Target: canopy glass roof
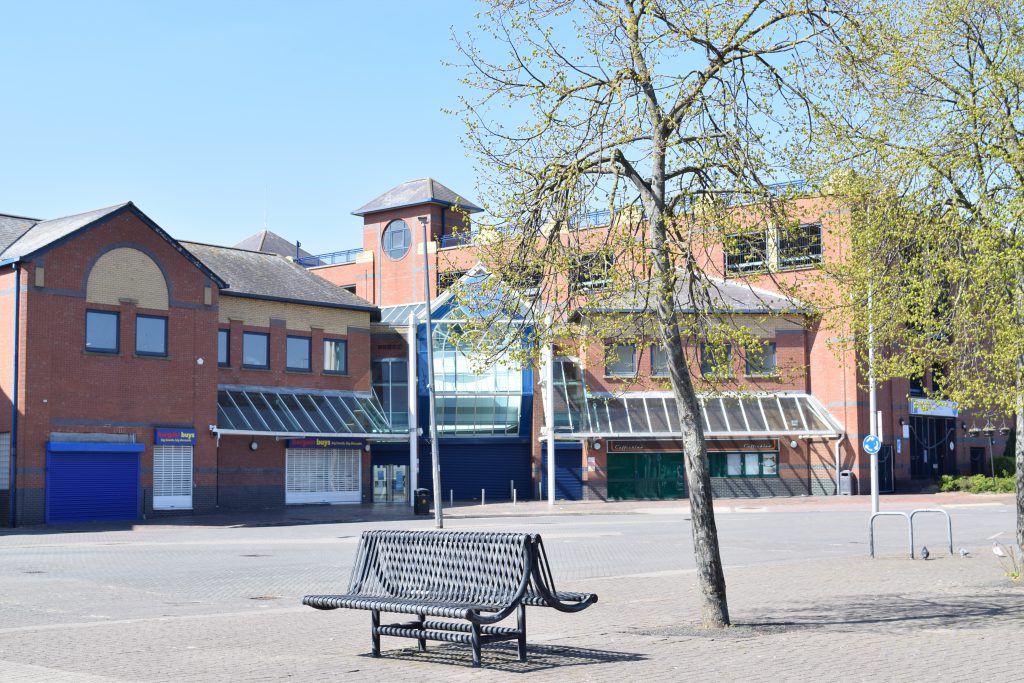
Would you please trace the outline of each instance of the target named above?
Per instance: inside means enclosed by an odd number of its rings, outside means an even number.
[[[375,394],[369,393],[281,389],[277,388],[220,386],[218,392],[218,417],[217,432],[223,434],[318,435],[372,436],[393,433]],[[401,434],[407,434],[407,430],[401,430]]]
[[[669,392],[627,392],[620,394],[599,394],[586,392],[579,366],[568,359],[557,359],[554,365],[554,422],[556,437],[572,438],[589,437],[678,437],[680,428],[674,396]],[[772,392],[735,394],[699,394],[705,436],[711,438],[761,437],[834,437],[845,431],[814,396],[801,392]]]

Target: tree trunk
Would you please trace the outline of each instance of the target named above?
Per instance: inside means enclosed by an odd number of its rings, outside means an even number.
[[[650,218],[650,230],[659,280],[657,314],[661,343],[667,355],[670,377],[681,427],[687,485],[691,515],[691,528],[695,559],[702,599],[701,613],[703,627],[708,628],[722,628],[730,624],[724,575],[719,548],[714,514],[709,470],[699,404],[693,386],[678,324],[675,306],[676,270],[665,248],[665,216],[655,208]]]
[[[1018,395],[1016,415],[1016,431],[1015,458],[1016,470],[1015,474],[1016,486],[1016,543],[1021,552],[1024,552],[1024,391],[1018,387]]]

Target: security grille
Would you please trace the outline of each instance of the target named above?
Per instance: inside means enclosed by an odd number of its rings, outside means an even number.
[[[352,449],[286,449],[286,504],[360,502],[360,469],[361,451]]]
[[[10,486],[10,432],[5,433],[0,433],[0,490],[9,490]]]
[[[153,455],[154,462],[153,475],[153,509],[192,509],[193,471],[193,447],[178,445],[154,446]]]

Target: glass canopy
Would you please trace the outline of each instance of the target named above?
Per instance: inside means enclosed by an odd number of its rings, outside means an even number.
[[[375,395],[371,393],[303,390],[272,388],[220,386],[218,392],[218,416],[217,433],[232,434],[369,436],[391,434],[392,430]]]
[[[647,437],[675,437],[679,435],[680,429],[674,396],[669,392],[627,392],[620,394],[593,394],[586,391],[579,366],[568,359],[558,359],[554,364],[554,423],[556,436],[565,438],[642,436]],[[803,392],[772,392],[733,394],[698,394],[705,436],[711,438],[764,437],[835,437],[845,431],[814,396]]]

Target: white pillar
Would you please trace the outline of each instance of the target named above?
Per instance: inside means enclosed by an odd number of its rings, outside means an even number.
[[[555,463],[554,394],[553,347],[550,342],[542,350],[542,384],[544,407],[544,417],[546,433],[547,455],[547,497],[549,506],[555,504]]]
[[[408,346],[407,379],[409,434],[409,461],[410,473],[408,478],[409,484],[409,502],[410,506],[414,505],[414,494],[418,486],[418,431],[417,400],[418,389],[417,383],[416,319],[414,314],[410,313],[408,321],[407,342]]]

